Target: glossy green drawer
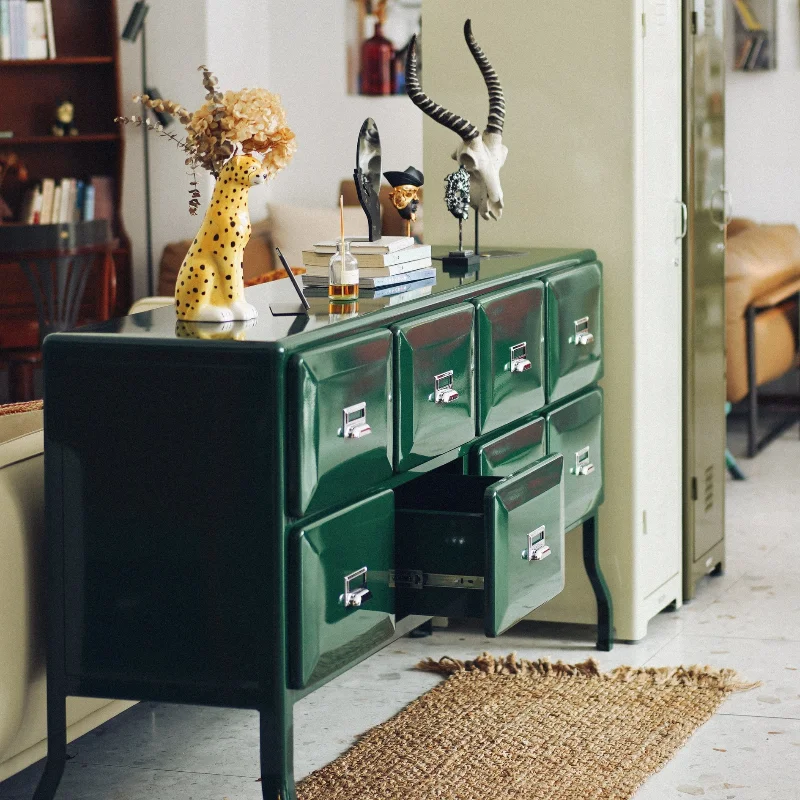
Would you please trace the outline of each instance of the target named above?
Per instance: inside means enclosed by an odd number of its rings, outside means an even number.
[[[291,658],[291,680],[293,688],[302,688],[322,681],[337,671],[356,662],[392,637],[394,632],[394,592],[388,586],[389,571],[393,567],[394,527],[394,495],[388,490],[309,525],[296,528],[290,534],[290,551],[287,587],[290,616]]]
[[[476,306],[477,345],[478,352],[477,391],[478,434],[488,432],[527,416],[545,405],[544,374],[544,285],[537,280],[527,285],[493,293],[474,301]]]
[[[548,448],[549,453],[560,453],[564,456],[565,472],[565,524],[568,531],[593,511],[603,501],[603,395],[601,389],[596,388],[547,414]]]
[[[563,459],[554,455],[507,479],[433,473],[396,489],[396,570],[393,576],[399,612],[454,617],[483,617],[486,635],[497,636],[564,589]]]
[[[474,307],[465,303],[450,309],[415,318],[394,327],[395,343],[395,464],[398,471],[403,471],[470,441],[475,436],[474,371]]]
[[[391,388],[392,370],[391,333],[386,329],[309,350],[293,357],[290,367],[290,388],[289,453],[291,479],[288,483],[291,514],[298,517],[334,505],[340,505],[364,492],[364,487],[392,476],[392,417]]]
[[[598,263],[592,263],[559,272],[545,278],[547,318],[547,400],[551,402],[565,398],[602,377],[602,315],[601,268]]]
[[[469,468],[472,474],[487,476],[507,476],[527,468],[546,454],[546,437],[545,422],[543,418],[537,418],[473,448],[470,454]]]

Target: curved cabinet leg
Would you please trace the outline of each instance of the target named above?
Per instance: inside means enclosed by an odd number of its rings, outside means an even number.
[[[49,679],[47,694],[47,720],[48,742],[47,757],[44,771],[34,794],[33,800],[53,800],[62,777],[66,760],[66,747],[67,743],[66,728],[66,698],[57,686],[50,687],[57,682]]]
[[[287,704],[283,714],[277,713],[272,709],[261,709],[260,714],[260,757],[262,792],[263,800],[297,800],[293,770],[293,726],[291,705]]]
[[[597,514],[583,522],[583,555],[584,565],[596,598],[598,617],[598,630],[597,649],[603,651],[610,651],[613,647],[613,607],[610,592],[599,565],[599,543]]]

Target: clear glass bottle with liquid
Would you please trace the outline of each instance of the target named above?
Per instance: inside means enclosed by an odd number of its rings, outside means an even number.
[[[353,256],[350,250],[350,242],[346,240],[337,244],[337,251],[331,258],[329,264],[329,301],[350,302],[358,298],[359,282],[359,271],[357,259]]]

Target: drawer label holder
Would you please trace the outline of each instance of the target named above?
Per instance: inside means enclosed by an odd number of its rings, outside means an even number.
[[[389,571],[389,588],[412,589],[421,590],[425,588],[446,588],[484,590],[485,580],[483,576],[472,576],[434,573],[425,573],[421,570],[401,569]]]
[[[339,434],[345,438],[360,438],[371,433],[371,428],[366,419],[366,402],[361,402],[343,409],[343,425]]]

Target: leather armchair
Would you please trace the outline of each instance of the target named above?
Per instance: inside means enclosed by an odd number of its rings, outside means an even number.
[[[757,415],[756,388],[780,377],[798,364],[798,298],[800,294],[800,230],[794,225],[764,225],[740,218],[729,223],[726,257],[726,336],[727,358],[727,400],[734,403],[750,395],[751,411],[750,456],[760,448],[755,444]],[[752,327],[752,336],[748,337],[748,325]],[[751,374],[755,378],[751,393]]]

